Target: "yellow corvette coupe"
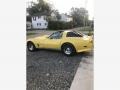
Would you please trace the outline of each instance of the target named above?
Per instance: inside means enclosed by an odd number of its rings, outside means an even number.
[[[39,48],[48,49],[61,50],[65,55],[69,56],[74,54],[75,53],[86,51],[88,51],[92,49],[93,45],[93,40],[91,36],[88,36],[81,33],[79,33],[75,31],[72,31],[68,30],[66,31],[57,31],[53,33],[50,35],[45,35],[38,37],[30,39],[27,40],[27,46],[28,50],[32,52],[33,51],[34,51]]]

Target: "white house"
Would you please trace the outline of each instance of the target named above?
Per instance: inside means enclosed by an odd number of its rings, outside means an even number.
[[[61,18],[60,21],[68,22],[73,21],[73,18],[70,16],[66,14],[61,14]]]
[[[56,13],[51,13],[51,20],[53,21],[57,21],[58,20],[55,14]]]
[[[32,28],[37,29],[47,29],[48,25],[48,21],[47,20],[46,21],[47,17],[46,15],[34,15],[36,16],[32,16]]]
[[[29,21],[27,21],[26,24],[26,29],[31,29],[32,27],[32,23]]]

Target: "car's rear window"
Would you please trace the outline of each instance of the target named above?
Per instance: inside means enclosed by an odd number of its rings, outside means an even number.
[[[67,37],[82,37],[82,35],[78,34],[80,33],[72,32],[67,32],[66,38]]]

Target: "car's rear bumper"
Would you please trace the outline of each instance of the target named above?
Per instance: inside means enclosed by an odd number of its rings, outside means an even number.
[[[78,50],[77,53],[87,51],[91,51],[92,49],[93,48],[88,48],[86,49]]]

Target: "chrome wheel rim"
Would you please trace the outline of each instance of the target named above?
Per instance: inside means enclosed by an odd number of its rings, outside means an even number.
[[[68,46],[68,48],[65,48],[64,52],[66,53],[64,54],[70,55],[71,54],[71,50]]]
[[[34,48],[34,47],[31,43],[29,46],[29,50],[31,50],[31,52]]]

